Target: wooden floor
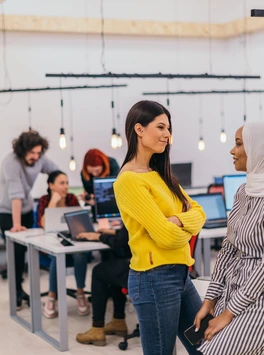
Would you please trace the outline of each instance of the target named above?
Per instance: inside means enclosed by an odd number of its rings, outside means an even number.
[[[31,333],[9,318],[9,307],[8,280],[3,280],[0,276],[0,354],[3,355],[51,355],[55,354],[58,355],[59,351],[40,338],[36,335]],[[91,326],[91,314],[83,317],[79,316],[76,311],[76,300],[67,296],[68,310],[69,344],[69,350],[63,354],[78,355],[86,354],[93,355],[97,354],[108,355],[121,355],[123,352],[117,347],[122,338],[114,336],[107,336],[107,346],[103,347],[98,347],[91,345],[83,345],[76,342],[75,338],[77,333],[87,331]],[[140,342],[140,338],[130,339],[128,348],[123,354],[130,355],[134,354],[136,355],[143,354]],[[129,331],[133,331],[137,322],[136,314],[131,304],[128,302],[126,308],[126,314]],[[54,336],[58,335],[57,319],[49,320],[43,317],[42,318],[44,329]],[[41,292],[48,291],[48,273],[41,270]],[[23,317],[28,320],[30,319],[30,309],[26,306],[18,313]],[[88,270],[86,284],[87,291],[90,289],[90,277],[92,268],[95,263],[88,265]],[[75,288],[75,280],[73,275],[67,275],[67,287]],[[109,300],[107,310],[106,321],[110,321],[112,317],[112,302]],[[177,355],[186,355],[187,353],[180,342],[177,342]],[[26,292],[29,292],[27,275],[25,275],[25,280],[23,286]]]

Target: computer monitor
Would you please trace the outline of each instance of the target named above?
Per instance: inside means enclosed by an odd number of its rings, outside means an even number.
[[[174,163],[176,164],[171,164],[172,172],[173,174],[177,176],[178,179],[181,186],[185,188],[187,187],[191,187],[192,185],[192,163]]]
[[[120,213],[117,206],[114,194],[113,185],[117,177],[109,177],[105,178],[93,178],[94,191],[96,204],[96,219],[100,219],[104,218],[113,219],[120,217]]]
[[[238,175],[227,175],[223,176],[224,195],[225,199],[226,210],[229,211],[233,208],[234,197],[238,189],[241,185],[242,184],[246,182],[246,174],[240,174]]]

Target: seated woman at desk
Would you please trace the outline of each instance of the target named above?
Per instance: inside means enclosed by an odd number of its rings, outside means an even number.
[[[86,154],[84,158],[82,171],[81,172],[81,178],[85,192],[81,195],[81,199],[87,204],[92,206],[93,215],[95,220],[95,211],[94,207],[95,203],[94,197],[93,178],[95,177],[102,178],[112,176],[117,176],[119,169],[119,165],[115,159],[107,156],[104,153],[97,149],[90,149]]]
[[[45,217],[44,213],[46,208],[66,207],[73,206],[79,206],[79,203],[75,195],[67,193],[69,187],[67,175],[61,171],[58,170],[51,173],[48,178],[48,194],[41,197],[39,201],[38,212],[38,225],[44,228],[45,221]],[[84,292],[87,264],[87,257],[85,253],[76,253],[68,256],[73,259],[75,276],[77,287],[77,313],[82,316],[89,314],[89,305],[85,296]],[[49,281],[49,291],[48,298],[45,304],[43,313],[46,318],[52,318],[57,317],[56,301],[57,285],[56,262],[56,257],[49,255],[50,259],[51,259]]]
[[[203,355],[215,354],[236,355],[260,355],[264,353],[264,227],[264,122],[249,122],[237,130],[235,138],[235,146],[230,152],[233,156],[236,171],[247,171],[247,181],[239,187],[234,199],[234,204],[228,219],[227,235],[223,242],[222,247],[218,255],[211,281],[202,307],[195,318],[196,329],[200,328],[200,323],[209,313],[214,314],[215,318],[209,322],[209,325],[205,332],[205,340],[199,349]]]
[[[92,279],[92,299],[93,319],[92,328],[84,333],[77,334],[76,339],[79,343],[86,344],[91,344],[99,346],[106,346],[106,339],[105,335],[114,335],[123,336],[127,335],[127,326],[125,320],[125,313],[126,295],[122,293],[122,288],[127,288],[127,282],[129,270],[129,261],[131,254],[128,244],[128,230],[123,226],[120,230],[102,229],[95,233],[81,233],[77,238],[85,238],[89,240],[93,240],[100,241],[105,244],[109,245],[112,249],[114,257],[110,260],[104,261],[98,264],[93,268]],[[114,310],[113,319],[106,325],[104,324],[107,302],[110,294],[113,299]]]

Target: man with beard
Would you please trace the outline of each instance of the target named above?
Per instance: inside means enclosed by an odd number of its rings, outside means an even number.
[[[33,211],[33,199],[30,192],[39,173],[44,173],[49,174],[55,170],[58,170],[58,167],[44,155],[49,146],[48,141],[44,138],[40,136],[38,132],[32,130],[27,132],[23,132],[18,138],[13,141],[13,152],[7,155],[2,161],[0,175],[0,226],[4,239],[6,230],[13,232],[19,232],[32,227],[34,222]],[[29,301],[29,296],[22,290],[22,279],[25,261],[25,257],[26,247],[22,245],[15,243],[15,260],[16,282],[17,304],[17,310],[22,309],[22,299]]]

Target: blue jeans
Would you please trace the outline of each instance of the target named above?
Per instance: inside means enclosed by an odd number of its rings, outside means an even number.
[[[76,254],[71,254],[66,256],[66,266],[69,266],[69,262],[73,261],[74,271],[77,287],[78,288],[82,289],[85,287],[85,283],[87,266],[87,258],[86,253],[74,253]],[[47,255],[51,260],[50,268],[49,283],[49,291],[52,292],[57,292],[57,278],[56,263],[56,259],[55,257],[51,255]]]
[[[132,270],[129,272],[128,285],[129,296],[136,310],[139,322],[141,339],[144,355],[172,355],[175,344],[177,335],[190,355],[201,354],[196,347],[191,345],[184,336],[184,331],[193,324],[194,319],[202,304],[201,300],[189,276],[187,265],[173,264],[160,266],[144,272],[139,272]]]

